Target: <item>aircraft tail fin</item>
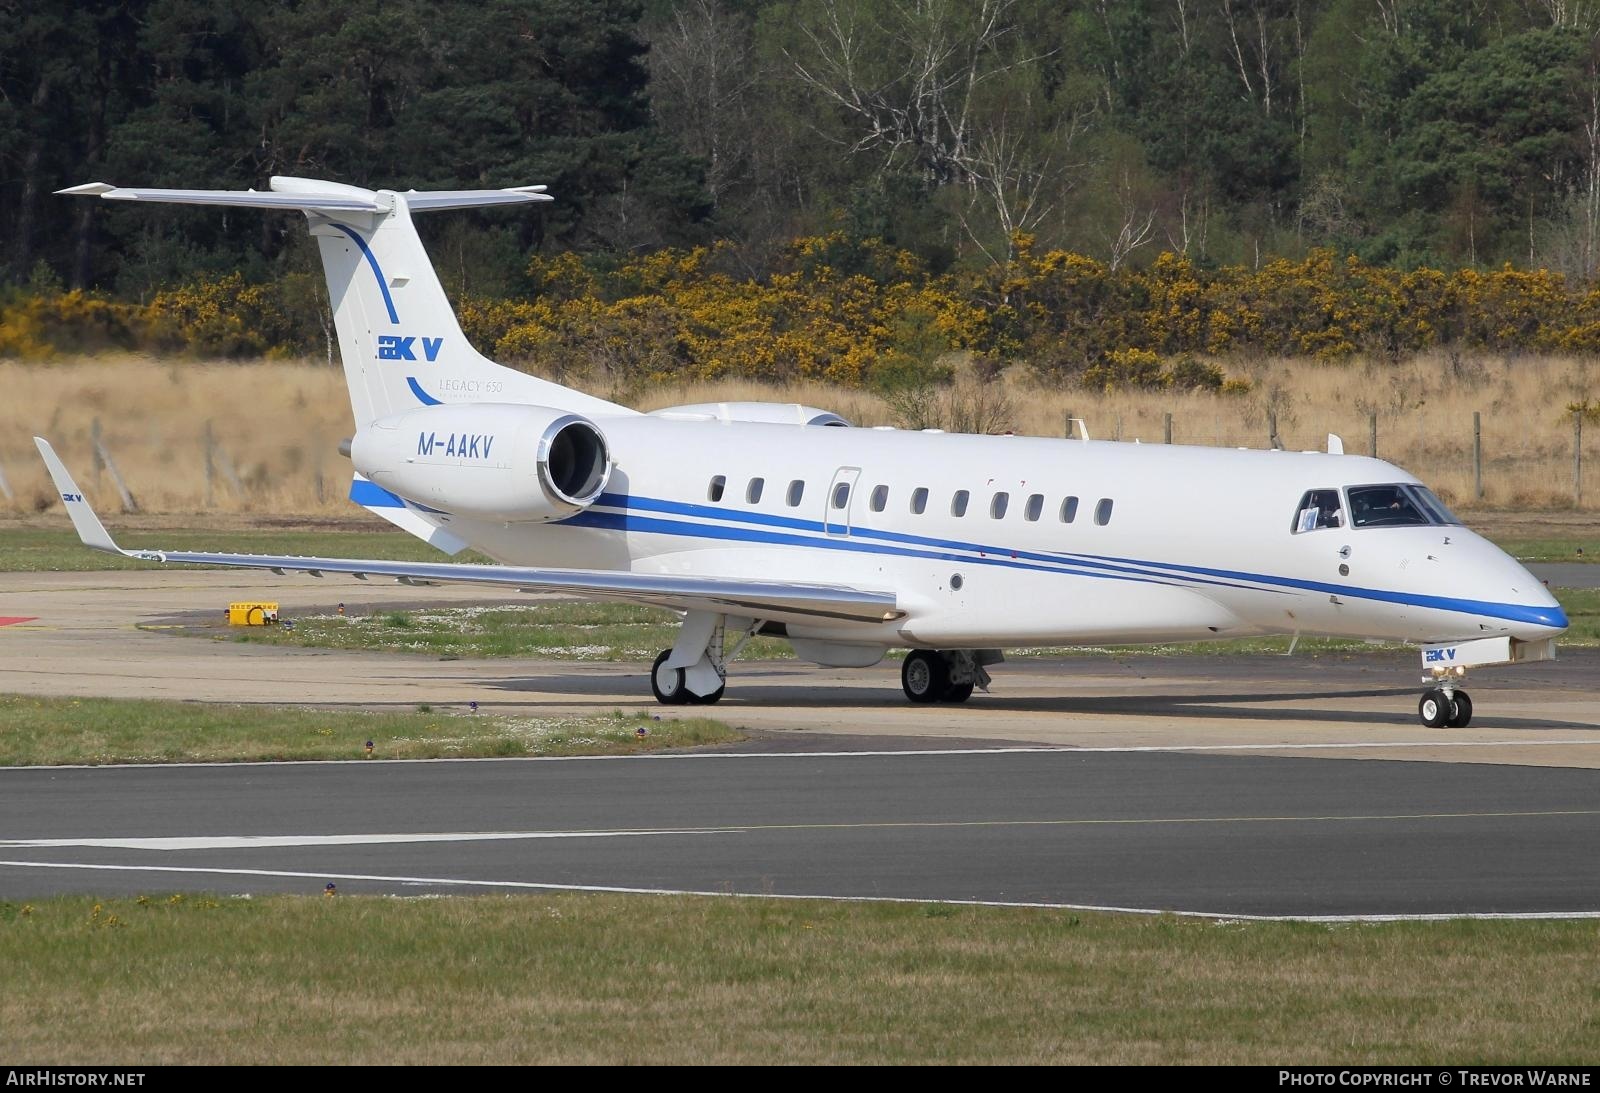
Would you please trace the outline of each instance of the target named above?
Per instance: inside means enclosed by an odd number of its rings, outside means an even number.
[[[542,186],[484,190],[412,191],[371,190],[319,180],[274,176],[270,191],[127,188],[95,182],[58,191],[64,195],[97,197],[107,200],[229,206],[302,211],[319,245],[357,429],[376,419],[427,405],[486,402],[536,404],[592,415],[633,414],[633,410],[491,362],[467,342],[410,217],[414,212],[550,201]]]

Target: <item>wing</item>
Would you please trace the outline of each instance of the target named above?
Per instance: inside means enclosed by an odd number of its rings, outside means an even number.
[[[821,618],[866,623],[880,623],[904,617],[893,593],[825,585],[694,576],[457,563],[440,563],[177,551],[124,550],[114,542],[49,444],[36,436],[35,441],[82,542],[93,549],[146,561],[266,569],[278,573],[347,574],[359,579],[392,578],[405,584],[470,583],[535,592],[557,592],[592,598],[624,600],[680,610],[706,610],[787,622]]]

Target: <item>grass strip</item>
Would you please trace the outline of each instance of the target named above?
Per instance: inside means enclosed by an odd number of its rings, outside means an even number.
[[[1466,921],[1348,925],[1224,922],[996,908],[554,893],[434,899],[163,896],[0,903],[0,1025],[11,1058],[42,1063],[419,1064],[536,1063],[1007,1063],[1590,1064],[1600,1051],[1600,932],[1592,921]]]
[[[444,608],[416,611],[379,610],[368,614],[296,616],[292,630],[275,627],[223,628],[208,626],[201,631],[239,642],[341,649],[424,653],[444,657],[516,657],[602,661],[647,661],[674,643],[679,623],[676,615],[661,609],[620,604],[559,601],[488,607]],[[1007,657],[1131,654],[1166,655],[1283,653],[1291,639],[1278,636],[1157,645],[1008,648]],[[1571,627],[1558,644],[1571,647],[1600,645],[1600,589],[1561,589],[1556,591],[1568,614]],[[1304,638],[1295,648],[1305,654],[1371,651],[1374,645],[1357,639]],[[744,659],[778,659],[793,656],[788,642],[774,638],[756,638],[740,653]],[[1396,644],[1382,647],[1397,650],[1410,648]]]
[[[721,722],[690,716],[612,713],[576,718],[518,717],[421,707],[414,711],[382,713],[157,701],[0,695],[0,766],[150,762],[363,759],[370,739],[373,759],[400,759],[615,754],[731,742],[741,737]]]

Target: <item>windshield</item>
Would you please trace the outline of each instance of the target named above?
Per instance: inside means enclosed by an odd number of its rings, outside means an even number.
[[[1352,527],[1453,525],[1461,523],[1428,488],[1412,484],[1388,484],[1350,487],[1348,491]]]

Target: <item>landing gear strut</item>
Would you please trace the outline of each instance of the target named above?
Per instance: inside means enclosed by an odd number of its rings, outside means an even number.
[[[917,649],[907,654],[902,666],[902,686],[907,697],[914,703],[942,702],[956,704],[968,701],[976,686],[987,690],[990,678],[983,664],[998,662],[999,654],[993,651],[941,651]]]

